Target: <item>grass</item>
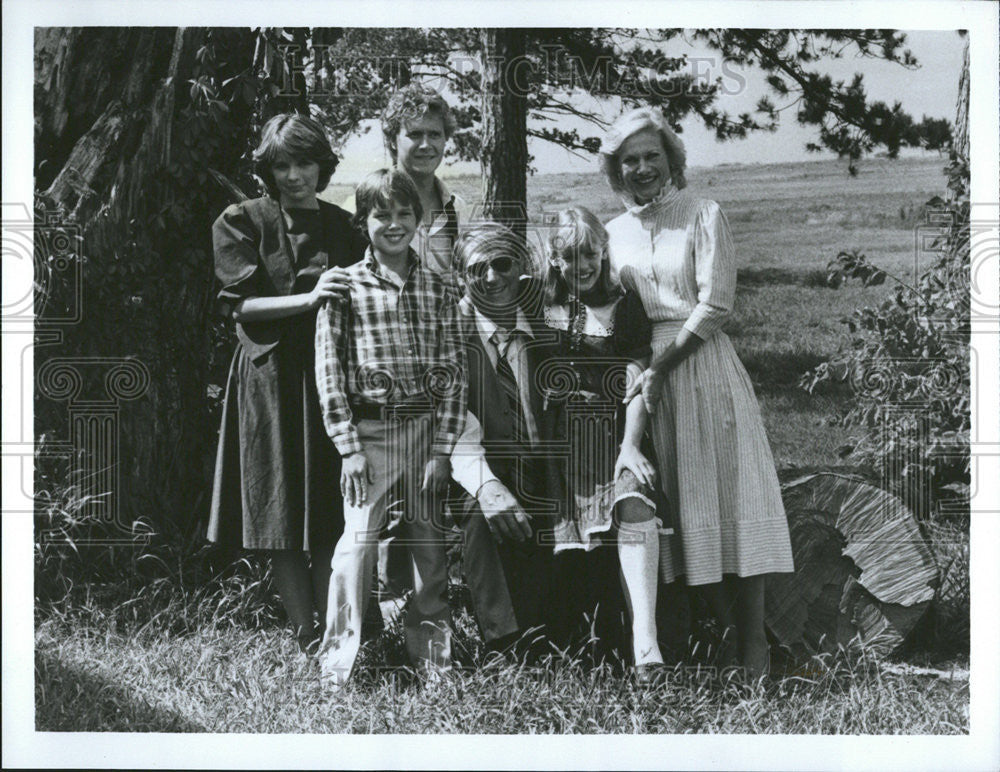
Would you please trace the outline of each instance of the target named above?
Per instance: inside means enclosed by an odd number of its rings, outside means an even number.
[[[156,542],[130,564],[127,553],[112,561],[99,548],[81,544],[74,550],[41,548],[35,562],[51,581],[36,585],[35,664],[36,730],[105,732],[558,734],[567,733],[958,734],[968,732],[969,535],[955,525],[937,524],[928,531],[943,566],[943,589],[931,613],[902,652],[890,659],[856,647],[798,662],[775,650],[770,679],[748,684],[713,669],[718,639],[710,623],[694,621],[690,636],[663,650],[677,662],[664,685],[653,688],[639,688],[609,666],[585,669],[581,652],[555,653],[538,668],[487,654],[475,630],[464,589],[453,584],[455,673],[427,688],[398,666],[406,660],[399,622],[362,647],[359,673],[342,691],[333,691],[320,681],[317,662],[300,654],[272,592],[269,573],[251,557],[214,572],[212,549],[193,550],[175,539]],[[669,606],[674,619],[699,615],[681,588],[675,588]],[[146,563],[156,571],[143,577],[133,569]]]
[[[254,560],[231,565],[175,534],[142,553],[122,547],[69,549],[52,546],[36,550],[36,723],[41,731],[472,733],[603,733],[960,734],[969,732],[968,681],[914,672],[860,650],[844,651],[803,663],[779,662],[772,680],[750,685],[710,678],[712,635],[701,630],[678,654],[680,663],[661,689],[640,689],[607,668],[587,671],[574,656],[554,657],[542,671],[503,660],[487,661],[460,596],[456,595],[456,646],[468,668],[425,691],[397,671],[377,670],[405,659],[398,626],[364,647],[363,661],[375,668],[336,694],[320,685],[314,663],[301,656],[284,625],[266,573]],[[688,170],[691,191],[720,201],[729,218],[738,250],[739,288],[734,315],[726,327],[754,383],[779,471],[786,481],[803,469],[839,466],[851,435],[837,419],[852,398],[848,389],[828,388],[810,396],[797,386],[800,376],[835,350],[845,335],[839,320],[860,306],[876,304],[891,288],[826,287],[824,266],[840,249],[859,248],[881,267],[905,278],[914,274],[914,235],[925,201],[942,190],[941,160],[865,161],[855,179],[838,163],[733,166]],[[928,533],[942,562],[944,584],[937,603],[899,656],[909,665],[968,668],[968,531],[931,522]],[[598,174],[542,176],[529,180],[529,209],[534,214],[578,203],[592,208],[604,221],[622,210]],[[478,178],[449,181],[470,203],[478,200]],[[324,197],[339,203],[350,190],[334,185]],[[74,511],[62,511],[61,522],[73,522]]]
[[[496,657],[485,662],[477,651],[472,666],[426,688],[399,670],[364,671],[341,691],[332,691],[319,681],[316,663],[301,656],[287,631],[275,624],[253,628],[230,625],[231,619],[207,621],[183,635],[153,624],[138,631],[116,628],[96,606],[71,613],[50,612],[37,624],[35,664],[38,731],[222,732],[243,733],[444,733],[448,734],[565,733],[956,734],[968,733],[968,681],[894,672],[863,651],[818,657],[773,680],[750,684],[717,676],[709,661],[690,657],[676,666],[663,686],[639,688],[605,666],[587,671],[572,659],[554,658],[546,667],[532,668]],[[381,648],[399,646],[398,627],[383,635],[386,640],[367,644],[362,656],[369,665],[386,661]]]

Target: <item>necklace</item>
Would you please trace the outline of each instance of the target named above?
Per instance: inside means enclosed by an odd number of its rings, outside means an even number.
[[[569,326],[570,350],[579,352],[586,320],[586,307],[577,297],[572,297],[570,305],[571,319]]]
[[[570,319],[568,327],[570,349],[575,352],[580,350],[588,315],[588,307],[575,296],[570,296],[569,303],[569,311]],[[590,311],[600,330],[599,337],[611,336],[614,331],[614,316],[613,312],[605,326],[597,315]]]

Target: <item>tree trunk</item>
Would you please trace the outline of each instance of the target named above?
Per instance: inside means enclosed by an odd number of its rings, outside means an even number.
[[[95,495],[102,511],[91,513],[126,531],[141,516],[158,523],[189,522],[206,508],[217,426],[206,391],[214,359],[226,356],[210,312],[214,278],[210,236],[211,222],[231,198],[209,172],[237,177],[250,125],[249,106],[234,102],[214,119],[192,82],[210,75],[216,84],[251,73],[254,36],[249,29],[92,28],[44,29],[35,32],[35,151],[38,218],[35,229],[58,229],[79,236],[71,269],[51,269],[42,278],[42,304],[37,305],[35,432],[73,447],[69,479],[97,480],[108,490],[82,490]],[[35,262],[51,265],[53,256],[43,253],[53,239],[43,239]],[[77,319],[55,313],[74,304],[80,307]],[[77,281],[60,283],[59,276],[73,273]]]
[[[968,113],[970,86],[969,81],[970,76],[969,69],[969,40],[966,36],[963,58],[963,67],[959,83],[956,112],[953,146],[956,153],[963,158],[968,159],[969,153],[969,128]]]
[[[783,498],[788,517],[795,564],[795,573],[767,575],[766,624],[779,643],[801,658],[857,643],[856,636],[871,650],[884,655],[898,648],[927,611],[939,584],[939,572],[930,545],[920,532],[916,519],[897,497],[856,478],[826,473],[807,476],[783,486]]]
[[[518,82],[518,63],[522,61],[526,50],[525,32],[517,29],[484,29],[480,35],[483,55],[481,165],[483,177],[484,216],[503,222],[523,235],[526,223],[527,109],[525,84]]]
[[[165,67],[170,57],[173,41],[173,30],[162,28],[37,28],[35,36],[35,119],[36,163],[40,167],[37,185],[47,189],[60,170],[73,169],[89,177],[80,181],[90,184],[99,170],[90,162],[82,168],[66,162],[82,136],[93,131],[104,115],[106,130],[116,111],[122,120],[125,112],[140,109],[156,82],[152,73]],[[122,109],[108,111],[114,100]],[[100,145],[99,131],[90,137]]]

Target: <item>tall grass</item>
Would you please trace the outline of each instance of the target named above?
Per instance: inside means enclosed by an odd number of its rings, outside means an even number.
[[[275,624],[283,614],[276,601],[266,563],[206,546],[197,523],[185,528],[172,521],[154,525],[144,519],[136,519],[128,530],[95,514],[90,506],[95,502],[44,462],[44,447],[39,446],[35,503],[34,592],[36,620],[61,619],[112,631],[123,630],[135,637],[147,629],[163,630],[175,635],[185,635],[205,626],[230,627]]]
[[[363,645],[358,676],[341,691],[333,691],[321,682],[316,661],[300,654],[275,601],[267,566],[246,557],[215,570],[211,550],[195,548],[181,532],[156,534],[146,545],[110,548],[72,541],[88,523],[71,517],[81,509],[67,487],[68,501],[52,502],[41,520],[62,530],[67,539],[37,545],[35,637],[36,728],[41,731],[476,733],[809,733],[837,734],[968,733],[968,682],[892,671],[861,645],[802,662],[775,656],[771,678],[747,683],[734,672],[716,670],[718,638],[709,624],[695,622],[693,635],[672,651],[678,660],[662,686],[637,687],[614,664],[586,667],[586,648],[552,653],[536,666],[487,652],[476,632],[464,586],[452,585],[456,671],[439,682],[426,686],[403,666],[407,658],[399,622]],[[967,543],[955,529],[939,535],[952,551],[945,555],[947,595],[919,641],[911,643],[908,658],[930,663],[963,655],[954,645],[955,625],[968,624]]]
[[[208,625],[182,637],[148,627],[135,636],[101,629],[98,624],[82,625],[52,615],[38,627],[36,662],[37,729],[55,731],[174,731],[310,733],[739,733],[810,734],[967,733],[968,682],[890,673],[863,651],[818,657],[778,678],[750,684],[722,675],[703,663],[679,662],[661,686],[642,689],[607,667],[583,668],[575,658],[554,656],[541,667],[530,667],[496,657],[478,662],[426,687],[404,670],[378,667],[380,641],[367,644],[362,654],[368,669],[337,693],[320,683],[315,662],[301,656],[291,639],[280,628],[244,629]]]

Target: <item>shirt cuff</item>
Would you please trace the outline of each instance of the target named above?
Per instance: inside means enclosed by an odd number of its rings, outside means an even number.
[[[727,310],[704,303],[699,303],[684,324],[683,328],[694,334],[703,340],[708,340],[722,327],[728,315]]]
[[[363,450],[359,437],[355,429],[352,424],[348,430],[333,437],[332,440],[341,457],[345,457],[352,454]]]
[[[444,434],[434,439],[432,443],[431,450],[432,455],[436,455],[451,456],[458,439],[454,434]]]
[[[491,481],[499,481],[482,454],[473,452],[465,453],[457,446],[451,457],[452,479],[474,498],[482,486]]]

